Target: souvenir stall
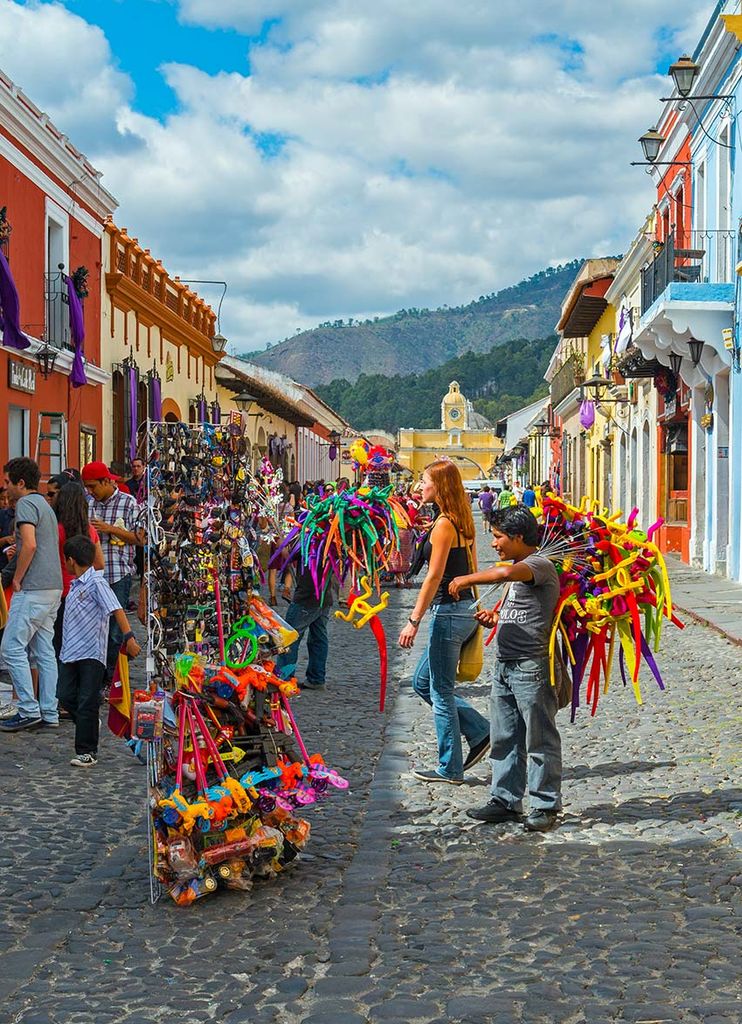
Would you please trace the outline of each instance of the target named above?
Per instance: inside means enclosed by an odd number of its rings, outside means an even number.
[[[297,639],[297,633],[260,597],[261,571],[255,553],[260,537],[270,532],[278,558],[297,559],[311,570],[318,592],[332,579],[350,584],[349,609],[336,613],[359,629],[369,623],[379,644],[382,710],[386,683],[386,646],[378,614],[386,605],[387,595],[379,595],[379,573],[397,548],[396,524],[388,490],[349,491],[323,499],[316,497],[293,518],[279,523],[280,475],[265,458],[258,479],[247,471],[248,453],[239,417],[226,424],[149,423],[142,429],[140,447],[148,472],[146,591],[148,614],[147,687],[130,693],[127,662],[123,656],[111,696],[110,727],[136,745],[148,769],[148,825],[151,897],[154,903],[165,891],[178,905],[188,905],[220,888],[248,891],[256,879],[273,877],[296,859],[311,835],[305,811],[330,792],[349,785],[318,753],[307,750],[290,703],[299,691],[296,680],[279,675],[275,659]]]

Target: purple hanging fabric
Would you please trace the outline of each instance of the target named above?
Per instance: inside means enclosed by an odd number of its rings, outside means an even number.
[[[214,401],[212,410],[213,416],[213,423],[217,425],[221,425],[221,409],[218,401]]]
[[[88,383],[84,368],[83,349],[85,335],[84,318],[82,303],[75,289],[74,283],[71,277],[65,275],[64,279],[67,289],[71,334],[74,346],[74,356],[70,376],[70,380],[73,387],[77,388]]]
[[[129,392],[130,414],[130,430],[129,453],[131,461],[135,458],[137,453],[137,433],[138,423],[137,418],[138,396],[138,375],[136,369],[132,367],[129,370]]]
[[[17,289],[8,263],[2,251],[0,251],[0,330],[2,334],[2,345],[20,350],[28,348],[31,340],[21,331],[19,322],[20,312],[20,306]]]
[[[154,376],[151,379],[151,417],[154,422],[162,422],[162,408],[161,385],[160,377]]]
[[[334,462],[337,458],[337,445],[331,444],[328,451],[328,457],[330,462]]]
[[[202,423],[206,422],[206,402],[204,399],[200,399],[198,405],[198,422]]]
[[[595,403],[590,399],[584,399],[582,402],[580,407],[579,418],[580,423],[585,430],[591,429],[595,421]]]

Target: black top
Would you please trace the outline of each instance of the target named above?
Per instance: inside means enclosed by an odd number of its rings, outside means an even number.
[[[470,575],[473,570],[470,566],[466,545],[457,545],[450,548],[444,569],[443,576],[432,600],[431,604],[436,605],[458,603],[448,592],[449,583],[456,577]],[[425,559],[429,565],[432,549],[429,534],[425,541],[424,548]],[[473,600],[473,592],[471,588],[467,588],[459,592],[459,600]],[[457,540],[461,539],[457,530]]]
[[[328,586],[321,598],[317,597],[313,578],[309,568],[297,567],[295,590],[292,597],[292,602],[306,606],[323,607],[330,607],[333,603],[333,582]]]

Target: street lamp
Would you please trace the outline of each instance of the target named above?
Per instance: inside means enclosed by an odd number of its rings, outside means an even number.
[[[694,338],[690,338],[688,344],[689,344],[690,356],[694,367],[697,367],[701,359],[704,346],[704,342]]]
[[[681,354],[674,352],[672,352],[669,357],[670,366],[675,377],[678,378],[680,377],[683,358]]]
[[[559,436],[560,432],[549,423],[546,418],[543,416],[533,424],[533,428],[537,435],[543,437],[549,437],[553,438]]]
[[[53,373],[58,354],[58,350],[52,346],[45,340],[42,347],[37,350],[36,356],[42,376],[46,379]]]
[[[642,147],[645,160],[652,164],[656,162],[661,147],[664,141],[664,137],[658,132],[656,128],[650,128],[640,137],[639,141]]]
[[[695,80],[700,72],[700,67],[691,57],[686,54],[681,56],[675,63],[670,66],[668,74],[672,77],[676,89],[680,96],[684,98],[688,97],[692,89]]]
[[[240,411],[247,415],[262,416],[264,412],[252,413],[250,411],[253,405],[257,404],[258,399],[253,395],[246,391],[244,391],[233,398],[233,401]]]
[[[220,354],[225,351],[227,344],[227,339],[222,333],[217,333],[211,338],[211,342],[213,349],[216,354]]]
[[[601,404],[629,404],[629,398],[607,398],[601,397],[600,392],[610,387],[611,383],[608,379],[599,375],[595,375],[581,385],[584,395],[584,389],[594,392],[594,402]]]

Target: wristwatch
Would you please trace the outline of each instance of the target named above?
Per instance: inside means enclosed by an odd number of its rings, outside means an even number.
[[[135,633],[131,630],[125,634],[122,639],[122,644],[127,644],[130,639],[135,638]]]
[[[410,616],[409,618],[408,616],[408,622],[416,628],[418,628],[420,624],[421,620],[420,618],[416,620]]]

